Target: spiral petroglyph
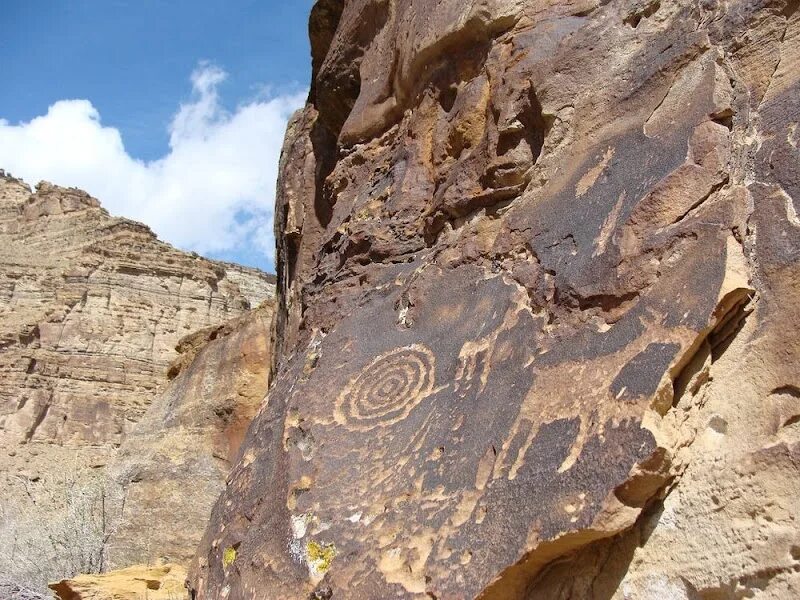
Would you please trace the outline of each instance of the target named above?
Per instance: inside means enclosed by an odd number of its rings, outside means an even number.
[[[377,357],[367,365],[343,390],[337,400],[336,406],[337,420],[353,430],[368,430],[377,426],[386,425],[406,418],[417,405],[432,392],[435,383],[434,356],[430,350],[419,344],[398,348]]]

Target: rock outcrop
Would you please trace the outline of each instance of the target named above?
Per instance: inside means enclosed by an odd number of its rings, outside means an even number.
[[[166,389],[155,401],[134,430],[127,436],[109,470],[117,487],[114,505],[121,508],[108,541],[108,564],[111,568],[160,562],[188,565],[201,538],[213,504],[224,487],[225,480],[248,425],[264,398],[269,380],[271,331],[273,304],[267,302],[261,307],[221,326],[204,330],[190,336],[178,345],[183,352],[170,371],[174,375],[182,363],[186,363]]]
[[[800,149],[800,12],[797,1],[548,0],[317,0],[310,22],[313,74],[308,104],[289,124],[283,155],[276,218],[279,257],[274,378],[268,401],[253,421],[189,575],[195,599],[316,598],[681,599],[788,598],[800,595],[800,505],[800,381],[798,377],[800,260]]]
[[[60,600],[175,600],[185,595],[184,584],[186,573],[185,569],[179,565],[168,564],[155,567],[135,566],[98,575],[82,575],[73,579],[63,580],[50,586]]]
[[[221,451],[220,464],[203,475],[224,482],[223,463],[238,438],[257,395],[266,391],[266,366],[233,368],[244,351],[245,361],[269,363],[269,325],[274,295],[273,278],[256,270],[208,260],[161,243],[145,225],[110,216],[95,199],[81,191],[40,183],[34,193],[22,182],[0,172],[0,540],[9,551],[0,560],[0,571],[42,586],[52,574],[64,575],[101,568],[116,508],[106,486],[106,467],[168,381],[168,370],[177,377],[163,401],[175,400],[182,386],[195,397],[180,405],[187,410],[197,409],[196,420],[178,418],[162,406],[161,434],[180,421],[185,445],[195,443],[198,461],[203,453]],[[224,391],[210,399],[191,376],[177,373],[194,369],[187,358],[203,336],[236,339],[246,329],[249,341],[231,342],[230,354],[219,366],[232,368],[218,379]],[[206,513],[192,521],[197,512],[187,511],[182,540],[192,547]],[[194,511],[208,510],[210,480],[201,485]],[[165,524],[149,523],[149,527],[169,532]],[[212,420],[213,407],[228,413]],[[249,310],[263,303],[265,308],[252,314]],[[149,434],[158,435],[152,424]]]

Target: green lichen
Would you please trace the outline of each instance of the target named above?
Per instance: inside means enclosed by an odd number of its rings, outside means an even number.
[[[234,561],[236,559],[237,553],[236,549],[233,547],[229,547],[224,550],[223,554],[222,561],[224,568],[228,568]]]
[[[323,574],[329,570],[331,563],[336,555],[336,549],[334,544],[321,544],[311,539],[306,545],[306,552],[307,560],[311,569],[319,574]]]

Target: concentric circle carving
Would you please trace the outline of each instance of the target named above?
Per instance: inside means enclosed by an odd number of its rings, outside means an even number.
[[[375,358],[345,387],[337,400],[337,413],[340,421],[352,429],[368,430],[378,426],[384,426],[405,419],[416,406],[432,392],[435,382],[434,357],[430,350],[419,344],[396,349]]]

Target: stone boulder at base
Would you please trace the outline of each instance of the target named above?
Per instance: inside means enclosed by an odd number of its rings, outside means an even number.
[[[186,573],[184,567],[168,564],[155,567],[138,565],[119,570],[97,575],[81,575],[72,579],[65,580],[49,585],[59,600],[176,600],[185,596],[184,583]]]
[[[784,599],[800,597],[800,355],[800,127],[800,13],[797,0],[613,0],[317,0],[310,18],[313,76],[308,104],[290,122],[283,152],[276,218],[279,251],[276,373],[268,400],[251,425],[225,491],[217,502],[190,576],[194,599],[420,598],[455,599]]]

